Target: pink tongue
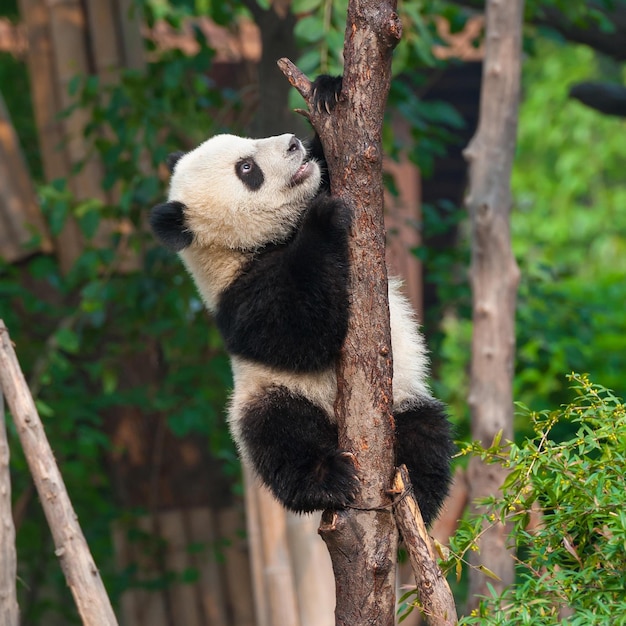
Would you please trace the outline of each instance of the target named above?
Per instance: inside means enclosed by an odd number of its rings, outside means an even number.
[[[292,178],[293,182],[294,181],[298,182],[304,173],[308,165],[308,163],[304,162],[298,169]]]

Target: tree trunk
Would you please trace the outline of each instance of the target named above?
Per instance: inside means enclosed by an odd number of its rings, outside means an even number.
[[[472,417],[472,437],[489,446],[500,430],[504,441],[513,437],[513,411],[512,384],[515,338],[515,308],[519,271],[512,253],[510,238],[510,176],[515,148],[521,65],[521,37],[523,14],[523,0],[488,0],[486,15],[486,43],[478,130],[464,153],[470,167],[470,183],[466,203],[472,222],[472,256],[470,274],[473,293],[473,325],[471,379],[469,401]],[[498,576],[501,581],[491,581],[497,592],[513,582],[514,562],[506,547],[506,527],[496,524],[483,535],[479,543],[481,553],[472,555],[474,564],[481,563]],[[470,487],[470,501],[497,493],[506,475],[506,469],[493,465],[486,466],[477,458],[472,458],[468,471],[468,483]],[[483,573],[473,568],[470,573],[470,609],[477,605],[477,594],[488,595],[487,580]]]
[[[329,549],[335,574],[337,598],[335,617],[337,625],[362,625],[393,626],[395,619],[395,565],[398,534],[390,507],[389,491],[393,470],[392,367],[384,235],[381,132],[385,105],[390,84],[392,51],[400,39],[401,27],[394,1],[350,0],[344,48],[345,65],[342,94],[332,115],[310,109],[311,122],[321,137],[328,165],[333,194],[343,199],[353,210],[353,229],[350,246],[352,306],[349,329],[338,371],[338,397],[336,403],[340,447],[354,453],[361,483],[361,491],[354,508],[323,514],[320,532]],[[311,99],[310,84],[292,65],[282,61],[281,67],[309,104]]]

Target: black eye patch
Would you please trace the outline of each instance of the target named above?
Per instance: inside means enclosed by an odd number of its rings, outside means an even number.
[[[249,190],[254,191],[258,190],[263,185],[264,179],[263,171],[252,157],[248,157],[238,161],[235,166],[236,175],[246,186]]]

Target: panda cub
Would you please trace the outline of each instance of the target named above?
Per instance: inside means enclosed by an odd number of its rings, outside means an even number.
[[[340,199],[330,196],[322,147],[317,135],[306,146],[291,133],[259,140],[218,134],[190,152],[170,155],[167,165],[172,173],[168,201],[151,209],[150,226],[161,243],[179,254],[217,324],[231,358],[235,386],[229,408],[229,428],[241,454],[285,508],[298,512],[348,507],[360,488],[352,456],[338,448],[338,435],[333,408],[337,389],[335,364],[347,331],[350,304],[348,238],[351,221],[349,210]],[[401,293],[398,280],[388,282],[394,371],[393,388],[397,464],[406,464],[425,523],[433,521],[446,494],[450,479],[451,435],[443,404],[432,397],[427,385],[427,355],[410,306]],[[332,107],[341,88],[341,78],[321,77],[314,82],[316,105]]]

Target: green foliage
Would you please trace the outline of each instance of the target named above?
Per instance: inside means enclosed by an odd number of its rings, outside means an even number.
[[[623,174],[626,154],[623,121],[597,113],[567,98],[568,86],[577,81],[602,78],[603,69],[590,49],[536,38],[534,56],[526,58],[523,69],[524,98],[520,110],[517,151],[512,178],[514,204],[511,214],[512,245],[522,276],[518,295],[516,329],[517,346],[513,397],[532,408],[566,402],[567,388],[564,371],[586,371],[622,396],[626,394],[623,373],[626,369],[626,317],[623,313],[626,291],[626,184]],[[471,315],[467,291],[457,290],[454,299],[445,298],[444,335],[439,353],[444,361],[438,372],[443,382],[438,389],[450,404],[454,415],[466,415],[466,392],[468,385],[471,338]],[[516,417],[516,432],[523,435],[528,425],[523,414]],[[456,281],[454,268],[447,275]]]
[[[592,384],[587,376],[573,374],[569,377],[576,396],[571,403],[556,411],[526,412],[532,424],[533,436],[520,445],[496,441],[486,450],[476,442],[465,449],[463,453],[478,455],[487,463],[503,464],[510,472],[502,487],[503,497],[484,501],[490,510],[483,516],[464,523],[451,542],[451,555],[446,564],[447,570],[459,573],[468,550],[476,550],[476,541],[486,526],[502,521],[512,524],[511,541],[517,549],[517,582],[501,596],[485,597],[477,611],[461,620],[460,624],[553,626],[557,622],[574,626],[626,624],[626,512],[623,505],[626,488],[626,405],[606,388]],[[554,439],[557,427],[566,423],[574,435],[564,440]],[[567,606],[572,615],[559,621],[559,611]],[[539,515],[542,521],[531,526],[528,522]]]
[[[519,356],[515,397],[534,407],[538,398],[550,398],[557,403],[563,399],[564,383],[561,372],[575,370],[589,371],[592,377],[624,394],[623,372],[626,368],[626,318],[623,314],[623,303],[626,299],[626,184],[623,175],[626,152],[622,121],[599,114],[567,98],[567,86],[577,81],[603,77],[592,51],[582,46],[563,46],[539,40],[536,46],[536,57],[528,60],[524,70],[525,99],[520,112],[518,152],[512,179],[515,205],[512,215],[512,231],[514,250],[522,271],[518,311],[518,336]]]
[[[178,51],[154,52],[145,72],[126,70],[115,85],[100,84],[95,76],[76,77],[69,86],[77,107],[89,109],[91,119],[85,134],[92,147],[87,159],[98,153],[104,166],[103,186],[115,203],[92,198],[76,200],[69,180],[55,180],[38,188],[41,206],[51,233],[58,236],[70,218],[75,219],[85,240],[85,249],[66,274],[53,256],[34,256],[17,266],[0,262],[0,317],[7,323],[83,530],[115,603],[117,594],[134,583],[132,572],[115,572],[110,524],[120,517],[119,502],[114,500],[105,459],[111,457],[110,420],[121,411],[135,410],[154,423],[165,420],[174,435],[203,435],[211,452],[223,462],[224,473],[239,480],[239,464],[224,422],[224,408],[231,375],[227,357],[194,286],[176,256],[156,246],[145,225],[148,209],[166,196],[159,168],[170,151],[189,148],[223,127],[239,105],[235,94],[218,91],[207,76],[213,53],[198,33],[199,54],[188,58]],[[18,588],[23,619],[29,623],[43,623],[54,615],[64,623],[79,623],[40,508],[32,490],[30,474],[14,431],[10,433],[14,494],[28,504],[17,538],[22,585]],[[132,227],[105,236],[108,221],[125,220]],[[179,580],[191,581],[194,572],[179,572]],[[134,270],[125,267],[131,257],[139,261]]]

